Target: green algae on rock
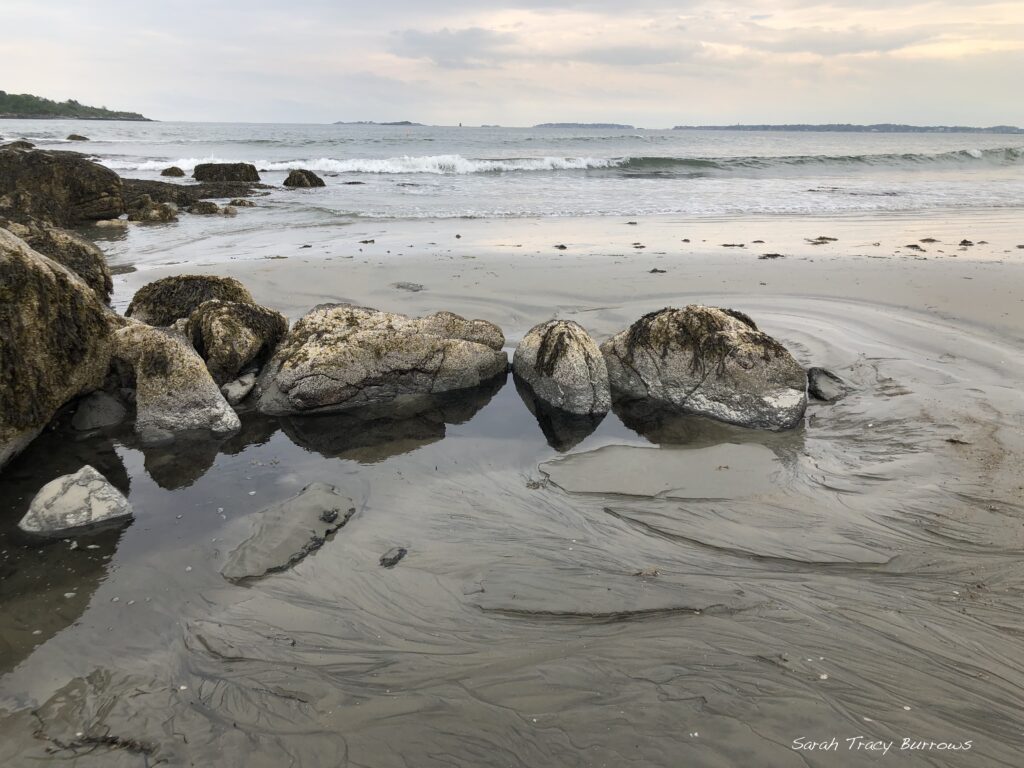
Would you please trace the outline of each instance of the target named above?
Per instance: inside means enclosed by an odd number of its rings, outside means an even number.
[[[204,302],[215,299],[250,304],[255,303],[251,294],[237,279],[204,275],[178,275],[164,278],[145,285],[137,291],[126,311],[126,315],[154,326],[168,326],[180,319],[186,319]]]

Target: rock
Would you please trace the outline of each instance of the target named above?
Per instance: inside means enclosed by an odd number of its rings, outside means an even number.
[[[94,222],[94,226],[101,228],[109,228],[124,229],[128,227],[128,220],[119,218],[117,219],[107,219]]]
[[[104,255],[97,246],[72,231],[50,226],[40,221],[25,217],[24,223],[15,222],[0,216],[0,225],[22,239],[34,250],[58,262],[76,274],[94,290],[103,303],[109,303],[109,298],[112,291],[112,278]]]
[[[78,153],[38,150],[28,151],[5,148],[0,151],[0,199],[7,198],[16,211],[59,226],[68,226],[82,222],[119,217],[124,209],[121,179],[112,170],[91,161]]]
[[[583,327],[572,321],[552,320],[535,326],[528,332],[516,349],[513,361],[513,373],[529,387],[537,398],[552,407],[575,414],[605,414],[611,406],[607,366],[599,348]]]
[[[204,163],[195,166],[193,176],[197,181],[224,182],[260,182],[260,177],[254,165],[245,163]]]
[[[91,466],[87,465],[76,473],[62,476],[46,484],[33,498],[28,511],[18,524],[19,529],[29,534],[63,536],[72,531],[125,521],[133,516],[132,508],[126,497]]]
[[[759,330],[751,319],[741,312],[691,304],[683,309],[668,308],[646,315],[602,345],[601,349],[606,359],[613,398],[617,400],[644,400],[746,427],[779,430],[799,425],[806,406],[806,372],[781,344]]]
[[[254,363],[258,368],[270,356],[288,330],[288,320],[279,312],[251,303],[213,300],[202,303],[189,317],[185,331],[186,335],[204,360],[213,379],[219,385],[235,379],[242,370]]]
[[[127,414],[127,410],[124,404],[116,397],[106,392],[98,391],[90,394],[81,400],[72,419],[72,425],[75,430],[82,431],[90,431],[98,429],[113,427],[123,422]]]
[[[225,216],[234,216],[238,213],[237,209],[233,206],[228,205],[220,208],[220,213]]]
[[[321,547],[329,536],[345,525],[356,511],[352,500],[339,494],[335,487],[322,483],[313,483],[291,498],[262,510],[257,516],[250,535],[229,554],[220,574],[232,581],[258,578],[290,568]]]
[[[128,221],[154,223],[167,223],[177,221],[178,208],[173,203],[161,202],[155,202],[148,195],[144,195],[134,201],[128,216]]]
[[[44,428],[59,408],[76,396],[100,388],[109,367],[112,343],[111,334],[118,320],[88,285],[64,266],[33,250],[23,241],[6,230],[0,228],[0,467],[21,450]]]
[[[180,208],[187,208],[199,200],[236,197],[240,199],[245,195],[255,194],[257,190],[270,189],[269,186],[257,183],[219,182],[208,182],[184,184],[150,179],[135,179],[127,178],[122,180],[124,200],[128,208],[134,207],[142,196],[147,195],[154,201],[173,203]]]
[[[255,304],[254,299],[246,288],[236,279],[203,275],[179,275],[163,278],[146,285],[137,291],[126,311],[126,315],[153,326],[169,326],[179,319],[187,319],[203,303],[210,300],[219,300]]]
[[[179,178],[185,176],[185,172],[180,168],[176,166],[171,166],[162,170],[160,175],[164,177],[172,177]]]
[[[346,304],[325,304],[314,308],[295,324],[257,380],[258,407],[265,413],[278,415],[336,411],[394,400],[398,396],[439,393],[476,387],[507,369],[507,358],[501,350],[504,338],[499,328],[483,321],[470,321],[450,313],[439,313],[419,319]]]
[[[256,372],[249,372],[232,381],[221,386],[221,392],[230,405],[235,406],[244,400],[251,392],[254,387],[256,380]]]
[[[136,414],[135,429],[145,442],[167,441],[182,433],[203,430],[218,434],[234,432],[240,428],[240,421],[211,377],[203,361],[183,336],[172,331],[132,322],[115,333],[115,359],[128,365],[134,376],[136,393]]]
[[[89,139],[83,135],[77,134],[71,133],[73,134],[68,135],[66,139],[67,141],[84,142],[89,141]]]
[[[25,140],[15,140],[3,145],[0,149],[16,149],[27,150],[34,149],[35,145]]]
[[[325,183],[321,178],[311,171],[303,169],[292,169],[283,184],[287,187],[296,187],[303,188],[322,187],[326,186]]]
[[[235,198],[229,201],[229,206],[236,207],[255,207],[255,203],[249,200],[242,198]]]
[[[844,380],[834,373],[826,369],[818,367],[812,367],[807,370],[808,393],[817,400],[828,402],[833,402],[843,398],[848,391],[848,386]]]
[[[399,282],[392,284],[396,289],[409,291],[410,292],[419,292],[424,290],[424,286],[421,284],[409,282]]]
[[[399,547],[394,547],[382,555],[379,561],[381,566],[388,568],[392,568],[400,562],[408,552],[407,548]]]
[[[192,204],[186,209],[188,213],[196,215],[212,215],[220,213],[221,211],[220,207],[214,202],[206,200],[199,200]]]

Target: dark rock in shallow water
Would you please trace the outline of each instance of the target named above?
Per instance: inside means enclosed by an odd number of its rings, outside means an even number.
[[[242,198],[235,198],[230,200],[229,205],[232,207],[255,207],[255,203],[249,200]]]
[[[476,387],[507,369],[507,358],[501,350],[505,337],[495,325],[443,312],[417,318],[344,304],[325,304],[314,308],[295,324],[257,380],[258,406],[262,412],[273,415],[331,412],[389,401],[404,395],[433,394]]]
[[[221,212],[220,207],[214,202],[206,200],[199,200],[187,207],[187,212],[194,215],[214,215]]]
[[[77,134],[71,133],[73,134],[67,135],[66,141],[85,142],[89,141],[89,139],[83,135]]]
[[[738,311],[690,304],[684,309],[666,309],[648,314],[601,346],[606,360],[613,397],[618,400],[649,400],[670,407],[750,428],[785,429],[799,425],[806,406],[806,372],[781,344],[759,330],[749,317]]]
[[[162,170],[160,175],[164,177],[174,177],[176,178],[185,176],[185,172],[180,168],[176,166],[171,166]]]
[[[843,398],[848,391],[848,386],[844,380],[834,373],[826,369],[818,367],[812,367],[807,370],[808,391],[811,396],[820,401],[833,402]]]
[[[31,151],[1,148],[0,156],[0,214],[4,207],[63,227],[87,221],[116,218],[124,211],[123,189],[121,179],[112,170],[91,161],[79,153],[35,150]]]
[[[87,465],[74,474],[60,477],[50,482],[40,490],[31,503],[29,510],[19,523],[20,530],[27,533],[44,536],[63,536],[72,531],[125,521],[132,516],[132,508],[126,498],[92,467]]]
[[[407,548],[399,547],[394,547],[383,554],[380,558],[380,565],[386,568],[392,568],[400,562],[408,552]]]
[[[607,366],[599,348],[584,328],[572,321],[552,320],[536,326],[529,331],[517,347],[513,361],[513,370],[517,377],[531,388],[538,399],[557,409],[576,414],[605,414],[611,406]]]
[[[76,396],[97,389],[103,382],[110,363],[113,330],[119,321],[106,307],[94,291],[68,269],[29,248],[27,244],[6,230],[0,228],[0,467],[20,451],[43,429],[60,407]]]
[[[16,149],[27,150],[34,149],[35,145],[25,140],[16,140],[0,146],[0,149]]]
[[[251,364],[262,365],[288,331],[288,320],[280,313],[252,303],[213,300],[202,303],[190,316],[185,331],[195,348],[204,359],[215,382],[222,385],[236,378],[241,371]]]
[[[311,171],[304,169],[292,169],[283,183],[285,187],[303,188],[325,187],[325,183],[321,178]]]
[[[126,315],[154,326],[169,326],[179,319],[188,318],[203,303],[210,300],[218,300],[254,304],[254,298],[237,279],[204,275],[178,275],[164,278],[145,285],[137,291],[126,311]]]
[[[128,216],[128,221],[152,223],[167,223],[177,221],[177,207],[173,203],[153,201],[149,195],[145,195],[133,201]]]
[[[185,208],[200,200],[212,198],[226,198],[246,196],[259,193],[266,194],[258,191],[271,188],[266,185],[249,182],[207,182],[192,184],[183,184],[154,180],[132,179],[122,179],[126,207],[130,209],[138,204],[138,200],[145,195],[157,202],[173,203],[181,208]],[[231,205],[237,204],[233,199]]]
[[[122,423],[126,417],[127,410],[124,404],[116,397],[106,392],[99,391],[90,394],[79,403],[72,420],[72,427],[78,431],[89,431],[112,427]]]
[[[260,177],[254,165],[245,163],[203,163],[195,166],[193,176],[197,181],[224,182],[260,182]]]
[[[352,500],[341,495],[335,487],[322,483],[313,483],[295,496],[265,509],[256,516],[250,535],[229,554],[220,572],[227,580],[236,581],[258,578],[290,568],[321,547],[329,536],[345,525],[356,511]]]

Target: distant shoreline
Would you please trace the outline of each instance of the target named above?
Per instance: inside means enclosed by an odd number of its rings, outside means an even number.
[[[113,122],[117,121],[138,122],[156,122],[155,120],[143,117],[95,117],[52,115],[12,114],[0,114],[0,119],[7,120],[65,120],[98,121]]]
[[[779,124],[747,125],[720,125],[674,126],[672,130],[736,131],[765,132],[823,132],[846,133],[966,133],[989,134],[1024,134],[1024,129],[1005,125],[986,127],[954,126],[917,126],[901,124],[872,124],[868,125],[848,124]]]

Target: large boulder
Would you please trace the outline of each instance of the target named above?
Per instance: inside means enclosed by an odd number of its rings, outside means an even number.
[[[292,169],[283,183],[285,187],[302,188],[325,187],[325,182],[313,172],[305,169]]]
[[[668,308],[646,315],[600,347],[606,359],[613,398],[624,401],[637,400],[701,415],[750,428],[783,429],[799,425],[806,406],[807,377],[803,369],[781,343],[757,329],[755,323],[742,312],[690,304],[683,309]]]
[[[397,314],[344,304],[325,304],[314,308],[295,324],[259,377],[257,384],[258,407],[267,414],[294,414],[335,411],[389,401],[401,396],[431,394],[476,387],[508,369],[507,357],[501,350],[505,338],[497,327],[482,321],[470,321],[448,313],[416,319]]]
[[[62,476],[46,484],[33,499],[27,512],[17,526],[24,532],[40,536],[64,536],[72,532],[127,521],[133,514],[131,505],[122,493],[112,485],[92,466],[87,465],[76,473]]]
[[[535,326],[528,332],[516,349],[513,361],[513,373],[530,388],[535,397],[552,407],[574,414],[604,414],[611,408],[607,366],[599,348],[584,328],[572,321],[552,320]]]
[[[197,181],[206,182],[260,182],[260,177],[254,165],[245,163],[203,163],[195,166],[193,176]]]
[[[224,434],[236,431],[241,427],[237,415],[221,394],[220,389],[210,376],[204,362],[183,336],[177,332],[132,322],[115,333],[115,360],[128,366],[133,376],[136,392],[136,414],[135,429],[144,442],[163,442],[183,433],[202,431]]]
[[[81,154],[69,152],[0,148],[0,208],[9,208],[63,227],[87,221],[116,218],[124,211],[121,179],[115,172],[90,160]]]
[[[203,275],[178,275],[160,279],[144,286],[137,291],[126,311],[126,315],[153,326],[168,326],[180,319],[187,319],[203,303],[210,300],[220,300],[244,303],[255,303],[251,294],[237,279]]]
[[[193,346],[204,360],[215,382],[219,385],[232,381],[247,367],[265,362],[288,331],[288,319],[280,313],[256,304],[217,300],[203,302],[191,315],[185,331]]]
[[[42,430],[60,407],[78,395],[97,389],[103,382],[109,367],[112,344],[111,334],[117,323],[117,317],[106,308],[96,293],[77,276],[53,260],[33,250],[23,241],[6,230],[0,228],[0,467],[21,450]]]
[[[13,221],[0,216],[0,225],[26,242],[32,249],[49,257],[66,267],[77,275],[92,288],[104,303],[108,303],[112,288],[112,278],[104,254],[97,246],[74,232],[49,225],[43,222],[24,216],[21,221]]]
[[[174,166],[169,166],[161,171],[160,175],[164,177],[172,177],[177,178],[184,177],[185,173],[180,167]]]
[[[128,216],[129,221],[147,223],[168,223],[177,221],[178,208],[174,203],[154,201],[149,195],[144,195],[132,201]]]

